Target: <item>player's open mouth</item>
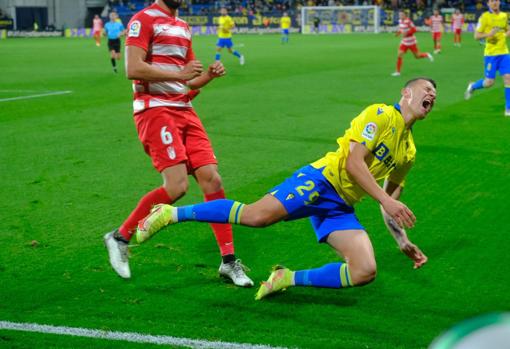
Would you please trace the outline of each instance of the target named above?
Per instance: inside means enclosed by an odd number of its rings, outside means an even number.
[[[433,105],[433,101],[429,100],[424,100],[422,103],[423,108],[428,112],[429,111],[430,111]]]

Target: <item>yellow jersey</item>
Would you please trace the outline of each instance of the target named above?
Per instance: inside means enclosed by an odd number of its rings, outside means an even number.
[[[491,38],[487,38],[486,41],[484,55],[487,56],[493,56],[497,55],[508,54],[509,52],[506,41],[506,33],[508,29],[508,15],[504,12],[500,12],[497,14],[490,12],[485,12],[480,16],[476,30],[478,33],[489,33],[494,28],[499,28],[500,30]]]
[[[286,16],[282,17],[281,17],[280,21],[281,27],[281,29],[289,29],[291,25],[291,21],[290,17]]]
[[[230,16],[226,15],[228,16],[220,16],[219,18],[218,37],[221,38],[231,38],[232,34],[231,30],[234,28],[235,24],[233,20]]]
[[[404,186],[405,177],[415,161],[416,149],[411,130],[406,129],[404,119],[400,112],[400,105],[390,106],[383,104],[373,104],[361,112],[351,123],[350,128],[346,130],[344,135],[336,140],[340,148],[335,152],[329,152],[322,158],[310,164],[315,168],[322,169],[322,173],[332,185],[340,196],[351,206],[360,201],[366,193],[347,172],[346,163],[350,150],[350,142],[353,141],[365,145],[372,154],[366,161],[370,172],[377,181],[388,178],[392,182]]]

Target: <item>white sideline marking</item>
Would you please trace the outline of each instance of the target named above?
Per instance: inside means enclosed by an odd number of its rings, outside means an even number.
[[[119,332],[60,326],[43,325],[32,323],[19,323],[7,321],[0,321],[0,329],[42,333],[49,334],[65,335],[122,341],[142,343],[147,343],[161,345],[170,345],[190,347],[194,348],[227,349],[287,349],[282,347],[276,347],[265,345],[259,345],[243,343],[236,343],[217,341],[210,341],[175,337],[171,336],[149,335],[130,332]]]
[[[11,101],[36,98],[57,95],[69,94],[73,92],[71,91],[56,91],[54,92],[50,92],[41,94],[37,94],[24,96],[15,97],[7,98],[0,99],[0,102],[4,102]]]

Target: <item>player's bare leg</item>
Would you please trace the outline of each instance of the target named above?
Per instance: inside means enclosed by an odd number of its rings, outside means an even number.
[[[245,63],[245,57],[241,53],[236,50],[232,50],[232,48],[231,47],[227,47],[228,52],[239,58],[240,64],[240,65],[244,65]]]
[[[154,206],[145,218],[141,219],[138,224],[137,231],[135,235],[135,241],[138,243],[142,243],[151,238],[154,234],[158,232],[170,222],[170,206],[163,203]],[[182,163],[177,165],[166,168],[161,173],[163,180],[163,187],[173,203],[183,196],[187,191],[189,186],[187,168],[186,164]]]
[[[97,47],[100,47],[101,43],[101,39],[100,34],[94,34],[94,36],[95,42]]]
[[[222,262],[219,268],[219,274],[224,277],[232,280],[235,285],[245,287],[253,287],[253,281],[244,273],[247,269],[235,255],[233,237],[232,226],[228,224],[210,223],[211,227],[214,233],[222,258]],[[225,194],[223,188],[222,181],[216,164],[210,164],[200,167],[194,171],[194,175],[205,196],[205,202],[225,198]]]
[[[276,266],[267,281],[262,283],[254,299],[259,300],[270,294],[281,291],[293,286],[301,286],[341,288],[367,284],[374,280],[376,273],[376,265],[375,258],[371,242],[366,232],[362,230],[346,230],[342,231],[334,231],[328,237],[327,242],[345,261],[345,263],[340,262],[327,264],[315,269],[293,271],[282,266]]]
[[[396,69],[394,73],[392,73],[392,76],[400,76],[401,69],[403,61],[403,57],[405,53],[406,52],[399,49],[398,52],[397,56],[397,60]]]
[[[184,195],[188,188],[187,169],[185,164],[180,164],[167,168],[162,172],[163,182],[163,187],[158,188],[144,195],[140,200],[136,207],[125,221],[120,228],[109,233],[104,236],[104,242],[108,251],[110,264],[117,274],[123,278],[130,278],[130,271],[128,257],[128,247],[132,234],[137,227],[138,221],[146,216],[151,212],[159,210],[166,205],[155,205],[151,211],[151,206],[155,203],[166,203],[174,201]],[[154,225],[161,224],[161,222],[155,221]]]
[[[434,40],[434,54],[437,54],[441,52],[441,47],[440,40]]]
[[[413,54],[416,59],[420,59],[427,58],[432,62],[434,62],[434,58],[431,53],[425,52],[420,52],[418,49],[417,51],[413,51]]]
[[[464,95],[465,99],[465,100],[469,100],[472,96],[475,90],[486,88],[489,88],[493,86],[495,81],[494,79],[486,78],[479,80],[475,82],[470,82],[467,87]]]
[[[339,256],[344,258],[348,266],[351,282],[353,286],[357,286],[364,285],[373,281],[376,275],[376,263],[372,244],[366,232],[362,230],[347,230],[345,231],[338,231],[334,232],[328,236],[327,242],[339,255]]]
[[[266,194],[263,198],[252,204],[243,204],[239,202],[230,200],[217,200],[200,204],[176,208],[170,205],[157,205],[151,214],[141,221],[136,232],[136,241],[141,243],[147,240],[166,225],[190,220],[214,223],[232,223],[255,227],[264,227],[275,223],[282,220],[287,216],[287,212],[281,202],[270,194]],[[197,214],[193,213],[193,209],[201,211]]]

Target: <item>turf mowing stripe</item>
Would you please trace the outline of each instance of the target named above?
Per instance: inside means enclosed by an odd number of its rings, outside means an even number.
[[[71,91],[54,91],[56,92],[52,92],[40,94],[31,95],[15,97],[0,99],[0,102],[4,102],[11,101],[36,98],[58,95],[69,94],[73,92]]]
[[[32,323],[20,323],[5,321],[0,321],[0,329],[50,334],[65,335],[102,339],[123,341],[141,343],[147,343],[161,345],[171,345],[196,348],[238,349],[287,349],[283,347],[276,347],[265,345],[260,345],[241,343],[233,343],[229,342],[201,340],[169,336],[151,335],[129,332],[120,332],[96,330],[91,329],[59,326],[44,325]]]

